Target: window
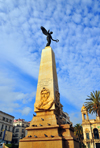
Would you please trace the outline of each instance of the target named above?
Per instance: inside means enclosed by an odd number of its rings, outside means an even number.
[[[10,118],[10,123],[12,123],[12,120]]]
[[[5,121],[5,117],[3,117],[3,121]]]
[[[8,118],[6,118],[6,122],[8,122]]]
[[[3,125],[2,124],[1,131],[3,129]]]
[[[24,129],[22,129],[22,133],[24,133]]]
[[[86,114],[84,114],[84,119],[86,119]]]
[[[7,126],[5,126],[5,130],[7,130]]]
[[[86,133],[86,139],[89,139],[89,133]]]
[[[22,127],[24,127],[24,124],[22,124]]]
[[[99,139],[98,129],[96,128],[94,128],[93,131],[94,135],[94,139]]]
[[[26,125],[26,127],[29,127],[29,125]]]
[[[16,129],[16,132],[19,132],[19,129]]]
[[[96,148],[100,148],[100,143],[96,143]]]
[[[9,127],[9,132],[10,130],[10,125]]]
[[[21,137],[23,138],[24,136],[22,133]]]
[[[0,132],[0,137],[2,137],[2,132]]]

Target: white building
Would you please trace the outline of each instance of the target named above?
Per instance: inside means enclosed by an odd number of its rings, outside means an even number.
[[[13,124],[14,116],[8,114],[4,112],[0,111],[0,142],[4,141],[9,143],[10,142],[12,141],[12,136]]]
[[[27,127],[29,127],[30,123],[31,122],[28,122],[23,119],[15,119],[13,123],[13,136],[12,140],[13,138],[12,142],[16,144],[18,144],[20,139],[24,138],[26,136],[27,132],[25,129]]]
[[[86,148],[100,148],[100,117],[98,116],[97,115],[96,119],[93,119],[89,120],[88,112],[85,106],[83,105],[81,109],[82,116],[82,120],[83,134],[84,138],[83,142],[86,146]]]

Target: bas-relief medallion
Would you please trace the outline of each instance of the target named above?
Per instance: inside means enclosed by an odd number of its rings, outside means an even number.
[[[50,98],[50,91],[44,87],[41,91],[40,96],[40,101],[39,101],[35,103],[35,107],[39,110],[48,110],[52,107],[53,103],[54,103],[52,98]]]

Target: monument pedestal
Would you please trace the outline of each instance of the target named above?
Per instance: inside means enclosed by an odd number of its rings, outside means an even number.
[[[60,131],[59,129],[61,136],[62,134],[63,140],[63,148],[79,148],[79,143],[75,136],[74,135],[74,128],[69,124],[62,124],[64,125],[60,125]]]
[[[32,119],[30,127],[26,128],[26,129],[28,132],[27,136],[25,138],[21,139],[19,144],[19,148],[52,148],[79,148],[79,143],[74,136],[74,131],[73,126],[72,128],[70,124],[66,124],[60,125],[55,124],[56,118],[55,119],[54,115],[50,115],[50,113],[46,115],[41,115],[40,113],[40,116],[33,117],[33,121]],[[32,125],[33,123],[33,127]]]
[[[64,124],[63,126],[63,116],[62,105],[60,102],[60,96],[58,88],[58,83],[56,70],[55,57],[54,53],[50,46],[46,47],[42,50],[42,54],[41,58],[39,74],[38,81],[36,97],[36,100],[34,106],[34,111],[36,112],[36,116],[34,117],[30,123],[30,127],[26,128],[27,132],[27,136],[25,138],[21,139],[19,144],[19,148],[79,148],[79,147],[76,140],[75,140],[73,128],[68,124]]]
[[[56,117],[54,113],[54,111],[46,111],[44,112],[39,112],[38,111],[37,116],[33,117],[33,118],[30,124],[30,127],[26,128],[26,129],[28,132],[27,136],[25,138],[21,139],[19,144],[19,148],[52,148],[50,147],[55,148],[63,148],[62,145],[62,138],[59,134],[59,125],[57,125],[57,121]]]

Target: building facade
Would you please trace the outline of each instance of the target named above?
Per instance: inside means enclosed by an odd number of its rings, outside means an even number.
[[[13,135],[12,142],[16,144],[18,144],[20,139],[24,138],[27,134],[27,131],[24,129],[27,127],[29,127],[30,123],[25,121],[24,119],[15,119],[13,123]]]
[[[88,113],[88,112],[85,106],[83,105],[81,109],[82,116],[82,120],[83,134],[84,138],[83,142],[86,146],[86,148],[100,148],[100,117],[97,116],[96,119],[89,120]]]
[[[4,112],[0,111],[0,142],[3,142],[1,141],[8,143],[10,143],[12,140],[12,136],[13,124],[14,116],[8,114]]]
[[[72,121],[71,123],[70,118],[68,114],[68,113],[62,111],[62,116],[63,124],[72,124]]]

